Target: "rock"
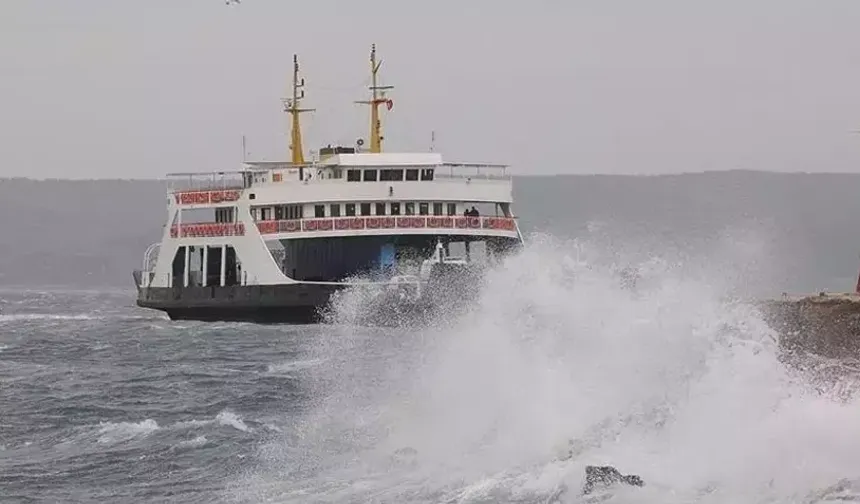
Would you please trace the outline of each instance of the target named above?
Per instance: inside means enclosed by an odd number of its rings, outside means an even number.
[[[818,295],[792,299],[787,295],[778,300],[769,300],[756,303],[763,314],[766,321],[779,335],[779,347],[786,352],[802,351],[829,358],[860,358],[860,294],[835,294],[821,293]]]
[[[589,466],[585,467],[586,478],[582,493],[583,495],[587,495],[593,492],[596,487],[610,487],[614,485],[621,484],[640,487],[644,486],[643,480],[637,475],[625,475],[621,473],[615,468],[611,466]]]

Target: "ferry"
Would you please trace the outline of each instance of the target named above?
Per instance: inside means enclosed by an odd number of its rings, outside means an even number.
[[[327,145],[305,158],[299,117],[314,110],[303,107],[305,80],[300,75],[297,55],[293,59],[291,96],[284,100],[284,110],[291,117],[290,161],[245,161],[237,172],[168,173],[167,221],[160,241],[146,249],[141,270],[133,271],[138,306],[165,312],[171,320],[236,321],[263,323],[321,323],[333,297],[347,289],[372,290],[377,309],[405,308],[405,313],[443,302],[462,302],[487,267],[522,246],[523,240],[513,209],[512,178],[508,165],[446,162],[432,147],[428,152],[383,152],[382,115],[392,110],[391,86],[380,85],[375,43],[371,48],[369,99],[356,102],[370,107],[370,148],[359,138],[353,146]]]

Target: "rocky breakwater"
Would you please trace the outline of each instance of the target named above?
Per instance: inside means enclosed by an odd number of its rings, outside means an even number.
[[[793,297],[784,295],[779,299],[761,301],[757,303],[769,325],[779,333],[779,345],[785,351],[792,352],[797,351],[812,353],[823,357],[841,359],[851,358],[855,359],[860,358],[860,293],[821,293],[803,297]]]

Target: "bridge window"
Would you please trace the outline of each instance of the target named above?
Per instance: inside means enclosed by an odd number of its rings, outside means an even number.
[[[419,202],[419,214],[422,215],[428,215],[429,213],[429,203],[425,202],[421,202],[420,204]]]
[[[340,204],[331,204],[330,207],[330,216],[333,217],[340,217],[341,213],[340,212],[341,208]]]
[[[430,168],[428,169],[422,169],[421,172],[421,180],[424,181],[432,181],[434,178],[434,169]]]
[[[260,220],[271,220],[272,210],[271,208],[267,207],[263,207],[261,208],[260,209]]]
[[[222,223],[229,223],[234,221],[233,215],[234,209],[232,208],[215,208],[215,222]]]
[[[280,220],[284,219],[284,207],[282,206],[276,206],[275,209],[275,220]]]
[[[417,181],[418,179],[418,170],[416,169],[409,169],[407,170],[406,171],[406,175],[405,179],[408,181]]]
[[[377,170],[373,169],[368,169],[364,170],[364,181],[377,181]]]
[[[381,215],[386,215],[386,204],[384,203],[376,203],[375,207],[376,215],[382,216]]]
[[[448,203],[447,206],[447,213],[450,217],[457,214],[457,208],[456,203]]]
[[[389,205],[391,205],[391,215],[395,216],[400,215],[401,211],[400,204],[399,202],[393,202]]]
[[[316,219],[317,218],[321,218],[325,217],[325,206],[323,205],[315,205],[314,210]]]
[[[404,171],[401,169],[384,169],[380,170],[380,174],[379,181],[402,181],[403,179]]]
[[[408,202],[406,203],[405,204],[405,215],[414,215],[415,213],[414,203],[412,202]]]
[[[356,214],[356,208],[354,203],[347,203],[346,206],[345,212],[346,216],[355,216]]]
[[[361,172],[360,170],[356,170],[350,169],[352,170],[347,170],[347,181],[354,182],[360,181],[361,179]]]
[[[433,215],[443,215],[443,204],[441,203],[433,203]]]
[[[363,216],[369,216],[371,213],[371,204],[369,203],[361,203],[360,206],[360,214]]]
[[[282,219],[294,220],[295,219],[301,219],[303,216],[303,205],[286,205],[282,207]]]

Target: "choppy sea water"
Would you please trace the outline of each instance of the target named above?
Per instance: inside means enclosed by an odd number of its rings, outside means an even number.
[[[0,290],[0,494],[1,502],[444,502],[579,502],[585,464],[609,464],[645,479],[645,488],[619,488],[604,495],[611,502],[819,502],[856,499],[860,492],[860,404],[850,392],[856,380],[850,371],[831,373],[825,386],[780,361],[775,336],[752,307],[726,300],[726,273],[657,262],[646,265],[638,291],[624,290],[610,264],[575,262],[566,243],[536,242],[490,275],[482,295],[468,314],[421,329],[370,329],[349,324],[363,303],[347,296],[337,302],[337,324],[318,326],[268,326],[167,321],[161,314],[134,308],[132,291]]]

